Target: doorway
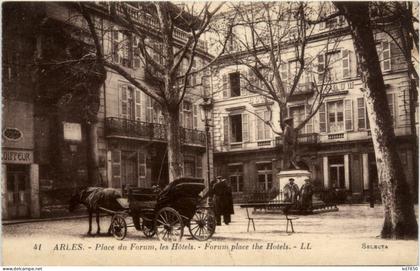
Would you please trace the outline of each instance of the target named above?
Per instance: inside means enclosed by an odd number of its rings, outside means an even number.
[[[329,171],[331,183],[331,187],[334,188],[345,188],[345,183],[344,156],[335,156],[329,158]]]
[[[135,151],[122,151],[121,154],[121,182],[123,187],[127,186],[127,185],[136,187],[138,186],[137,161],[137,152]]]
[[[9,217],[13,219],[18,218],[22,218],[29,217],[30,213],[30,186],[28,172],[28,167],[24,165],[7,165],[7,206]]]

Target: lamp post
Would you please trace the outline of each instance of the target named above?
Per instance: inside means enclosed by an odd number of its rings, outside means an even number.
[[[211,117],[211,111],[213,107],[213,102],[212,98],[207,95],[208,91],[207,92],[208,86],[208,81],[206,81],[210,78],[207,76],[203,76],[202,81],[203,79],[203,83],[204,93],[203,101],[200,105],[200,108],[201,118],[205,125],[205,136],[206,144],[207,166],[207,179],[206,186],[209,190],[210,188],[210,180],[211,176],[210,161],[210,137]]]

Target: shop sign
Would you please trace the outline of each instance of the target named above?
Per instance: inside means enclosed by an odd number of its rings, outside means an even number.
[[[81,141],[82,139],[81,127],[80,123],[73,123],[63,122],[64,135],[64,139],[66,140],[73,141]]]
[[[31,151],[8,150],[3,150],[2,153],[2,162],[5,163],[24,164],[32,164],[33,162],[33,152]]]
[[[3,131],[3,133],[2,133],[4,138],[11,141],[18,141],[23,138],[23,134],[19,129],[15,128],[6,127]]]

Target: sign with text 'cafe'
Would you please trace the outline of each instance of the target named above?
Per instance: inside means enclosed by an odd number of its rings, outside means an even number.
[[[2,150],[2,162],[5,163],[24,164],[32,164],[33,162],[33,153],[32,151],[12,150]]]

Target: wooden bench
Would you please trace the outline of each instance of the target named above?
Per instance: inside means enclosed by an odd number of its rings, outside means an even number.
[[[250,203],[248,204],[241,204],[240,207],[246,209],[247,221],[248,219],[247,228],[247,232],[249,232],[249,229],[252,224],[252,226],[255,232],[256,230],[254,218],[255,217],[251,217],[248,208],[263,208],[265,205],[265,208],[273,207],[282,208],[284,209],[283,213],[285,216],[286,222],[286,233],[294,233],[295,231],[294,232],[293,220],[295,220],[299,218],[295,216],[289,216],[288,213],[288,209],[290,205],[291,204],[283,203],[282,204],[278,203],[273,204],[267,203]],[[289,229],[289,224],[290,226],[290,232]]]

